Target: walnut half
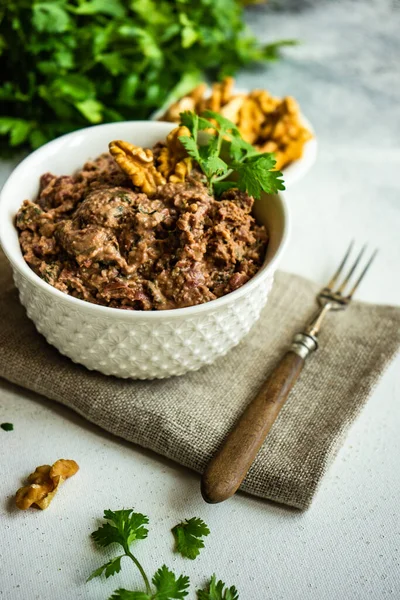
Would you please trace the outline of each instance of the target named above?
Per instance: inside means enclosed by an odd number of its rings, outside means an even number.
[[[16,506],[22,510],[26,510],[32,506],[35,506],[43,510],[48,507],[57,491],[58,487],[67,479],[75,474],[79,469],[78,465],[74,460],[60,459],[52,465],[44,465],[37,467],[35,471],[29,475],[28,479],[29,485],[21,487],[16,494]]]
[[[109,143],[109,149],[111,154],[121,168],[131,179],[133,184],[139,188],[150,197],[154,194],[158,185],[164,185],[166,181],[162,174],[155,168],[153,152],[151,150],[142,148],[121,140],[116,140]]]
[[[190,137],[190,130],[185,126],[181,126],[172,130],[167,137],[166,144],[161,150],[158,157],[158,163],[157,168],[169,182],[174,183],[183,182],[192,169],[192,160],[187,154],[185,149],[178,138],[184,136]]]

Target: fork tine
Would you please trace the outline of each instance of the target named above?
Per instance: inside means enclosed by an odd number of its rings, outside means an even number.
[[[350,279],[358,265],[366,249],[366,245],[364,245],[361,250],[347,275],[344,280],[336,291],[338,294],[342,293],[344,289],[348,283]]]
[[[353,287],[349,293],[347,297],[351,299],[361,282],[368,270],[376,256],[378,252],[378,249],[376,249],[371,256],[365,267]]]
[[[337,270],[325,288],[326,290],[331,291],[343,269],[348,258],[350,254],[354,244],[354,240],[352,240],[348,248],[342,261]]]

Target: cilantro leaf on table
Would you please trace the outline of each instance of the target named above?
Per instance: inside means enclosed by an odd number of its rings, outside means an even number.
[[[226,588],[225,584],[220,580],[217,582],[215,574],[213,574],[209,583],[206,588],[208,589],[198,590],[197,593],[198,600],[238,600],[239,596],[237,591],[235,587]]]
[[[189,577],[185,576],[180,576],[176,578],[175,574],[164,565],[153,575],[152,582],[156,590],[154,593],[146,593],[138,591],[130,591],[122,588],[115,590],[109,600],[181,600],[186,597],[188,593],[187,589],[189,585]]]
[[[131,591],[121,588],[114,591],[112,595],[110,596],[109,600],[151,600],[152,597],[147,594],[143,592],[139,592]]]
[[[136,513],[131,509],[124,509],[118,511],[104,510],[104,519],[109,521],[92,533],[92,537],[98,545],[105,547],[112,543],[119,543],[126,551],[134,541],[147,538],[148,530],[144,525],[148,524],[148,517],[140,513]]]
[[[176,578],[175,574],[166,567],[164,564],[154,575],[152,581],[157,591],[152,597],[155,600],[170,600],[174,599],[181,600],[188,594],[187,589],[189,585],[189,576],[180,576]]]
[[[112,576],[121,571],[121,560],[124,555],[122,555],[112,559],[97,569],[88,577],[87,582],[91,580],[96,577],[100,576],[104,573],[106,578]]]
[[[3,430],[9,432],[14,430],[14,425],[12,423],[4,422],[6,423],[2,423],[0,426]]]
[[[271,194],[285,189],[281,172],[274,170],[276,162],[273,153],[260,153],[250,144],[243,139],[236,125],[225,117],[212,111],[205,111],[201,117],[192,112],[186,111],[180,114],[181,124],[188,128],[190,135],[179,136],[179,139],[189,155],[197,162],[207,181],[209,192],[218,196],[230,188],[237,188],[259,200],[262,191]],[[207,131],[208,137],[205,141],[199,139],[199,131]],[[234,179],[228,179],[231,174],[235,175]]]
[[[183,556],[193,560],[199,555],[200,549],[204,547],[204,542],[202,538],[209,535],[210,531],[207,525],[199,518],[195,517],[184,521],[177,525],[172,530],[176,544],[176,550]]]

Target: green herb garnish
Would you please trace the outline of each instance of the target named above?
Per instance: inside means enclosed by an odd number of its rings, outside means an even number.
[[[200,549],[204,547],[204,542],[201,538],[209,535],[210,531],[207,525],[199,518],[191,518],[175,526],[172,530],[176,543],[176,550],[184,557],[194,559],[200,554]]]
[[[104,547],[114,543],[120,545],[124,553],[112,559],[94,571],[89,577],[88,581],[103,574],[107,577],[113,576],[121,571],[121,560],[126,557],[132,560],[138,569],[144,581],[145,591],[130,591],[122,588],[115,591],[109,600],[181,600],[188,594],[187,589],[189,585],[189,578],[185,576],[177,576],[164,565],[156,571],[152,579],[152,586],[141,564],[131,551],[131,545],[135,542],[146,538],[148,533],[146,526],[148,522],[148,517],[140,513],[136,513],[131,509],[117,511],[105,510],[104,517],[108,522],[92,533],[92,537],[97,544]]]
[[[131,552],[131,545],[135,542],[146,538],[148,533],[148,517],[140,513],[135,513],[132,509],[115,511],[104,510],[104,518],[108,522],[92,533],[92,537],[97,544],[104,547],[114,543],[122,547],[123,553],[109,561],[94,571],[89,577],[88,581],[103,574],[107,578],[121,572],[121,560],[126,557],[131,559],[138,569],[144,581],[145,591],[133,591],[121,588],[115,590],[109,600],[182,600],[188,595],[189,577],[182,575],[178,577],[164,565],[158,569],[152,578],[151,583],[139,561]],[[204,544],[201,538],[209,534],[209,528],[200,518],[193,518],[184,521],[173,528],[178,550],[184,557],[195,558]],[[205,589],[196,591],[198,600],[238,600],[239,596],[235,587],[226,588],[225,584],[221,581],[217,581],[214,573]]]
[[[199,0],[195,2],[176,0],[13,0],[2,2],[0,10],[0,52],[2,59],[0,91],[0,149],[9,156],[9,146],[35,148],[55,137],[81,127],[96,123],[147,118],[155,110],[188,93],[207,74],[214,78],[232,74],[247,64],[275,60],[281,47],[292,44],[291,39],[263,46],[249,33],[244,21],[242,3],[238,0]]]
[[[198,600],[238,600],[239,596],[237,591],[235,587],[226,588],[224,583],[221,581],[216,582],[216,577],[214,573],[206,589],[197,591]]]
[[[189,130],[192,136],[180,136],[179,139],[189,155],[196,160],[206,179],[210,193],[218,196],[228,189],[235,188],[247,193],[256,199],[260,198],[261,192],[272,193],[285,189],[281,172],[272,170],[276,163],[273,153],[260,153],[250,144],[243,139],[238,129],[234,123],[214,111],[205,111],[204,116],[199,116],[193,112],[186,111],[181,114],[181,125],[185,125]],[[199,144],[199,131],[209,130],[214,129],[205,144]],[[237,177],[233,180],[228,179],[233,173]]]
[[[0,426],[4,431],[13,431],[14,429],[14,425],[11,423],[4,422],[6,423],[2,423]]]

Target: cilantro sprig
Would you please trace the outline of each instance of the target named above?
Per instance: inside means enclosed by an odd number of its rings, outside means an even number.
[[[186,575],[177,577],[164,565],[153,575],[152,582],[155,588],[155,592],[147,593],[127,590],[122,588],[115,590],[109,600],[168,600],[172,599],[181,600],[188,594],[187,589],[189,585],[189,579]]]
[[[181,124],[185,126],[190,130],[190,136],[180,136],[179,139],[189,155],[196,161],[203,172],[210,192],[218,196],[228,189],[235,188],[247,193],[256,199],[260,198],[262,191],[270,194],[285,189],[281,172],[274,169],[276,162],[273,153],[260,153],[250,144],[243,139],[239,130],[234,123],[214,111],[207,111],[200,116],[190,111],[186,111],[180,114]],[[199,140],[199,134],[203,130],[209,134],[207,141],[203,145]],[[232,180],[228,179],[231,175],[235,176]]]
[[[131,546],[134,542],[145,539],[149,530],[144,526],[148,524],[148,517],[131,509],[126,509],[117,511],[104,510],[104,518],[108,521],[92,533],[92,537],[99,546],[106,547],[112,544],[120,544],[124,553],[112,559],[97,569],[89,576],[88,581],[103,574],[107,578],[120,572],[122,567],[121,562],[124,557],[131,559],[141,574],[145,587],[145,591],[132,591],[120,588],[113,593],[110,600],[181,600],[188,594],[187,589],[189,585],[189,578],[182,575],[178,577],[164,565],[158,569],[151,580],[153,588],[142,566],[131,550]]]
[[[206,589],[197,591],[198,600],[238,600],[239,596],[237,591],[235,587],[226,588],[225,584],[221,580],[217,581],[216,576],[214,573]]]
[[[122,547],[123,553],[113,558],[91,573],[87,581],[91,580],[104,574],[106,578],[113,576],[120,572],[122,567],[122,559],[127,558],[131,559],[139,571],[144,582],[145,590],[128,590],[120,587],[113,592],[109,600],[182,600],[188,595],[189,577],[184,575],[177,576],[164,564],[155,573],[150,581],[138,559],[132,552],[131,546],[136,542],[147,538],[148,530],[146,526],[149,521],[147,516],[136,512],[132,509],[125,509],[117,511],[104,510],[105,523],[90,535],[96,543],[103,548],[115,543]],[[199,518],[195,517],[184,521],[173,528],[173,533],[175,537],[178,551],[184,556],[194,559],[199,553],[204,544],[202,537],[209,535],[210,531],[206,524]],[[239,596],[234,586],[227,588],[223,581],[217,581],[214,573],[205,589],[197,590],[197,600],[238,600]]]
[[[207,525],[199,518],[194,517],[178,524],[172,530],[176,544],[176,551],[180,553],[182,556],[193,560],[199,555],[200,551],[204,546],[204,542],[202,538],[209,535],[210,531]]]

